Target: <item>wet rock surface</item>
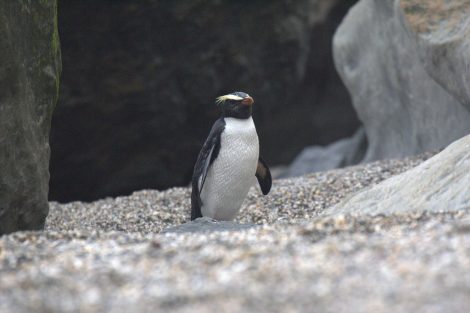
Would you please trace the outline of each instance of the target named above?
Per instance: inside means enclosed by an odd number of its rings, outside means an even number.
[[[251,190],[236,222],[251,226],[245,229],[233,229],[236,223],[216,223],[209,219],[203,219],[187,224],[189,217],[189,188],[175,188],[164,191],[140,191],[128,197],[111,198],[89,203],[52,204],[45,232],[22,232],[0,237],[0,312],[9,312],[162,312],[312,312],[350,312],[352,308],[360,312],[465,312],[470,303],[470,212],[466,210],[455,212],[410,212],[373,216],[359,214],[323,216],[325,209],[339,202],[348,195],[413,167],[432,155],[428,154],[402,160],[389,160],[295,178],[275,181],[270,195],[264,198],[255,187]],[[195,225],[229,225],[225,230],[198,232],[174,230]]]
[[[18,230],[42,229],[48,212],[49,166],[49,133],[52,114],[58,95],[60,68],[60,50],[56,19],[57,2],[53,0],[35,2],[17,1],[1,1],[0,6],[0,176],[0,235]]]

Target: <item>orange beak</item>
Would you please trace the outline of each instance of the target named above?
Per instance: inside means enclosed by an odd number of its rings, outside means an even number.
[[[253,104],[254,102],[253,98],[249,96],[245,97],[241,102],[243,105],[247,105],[248,106]]]

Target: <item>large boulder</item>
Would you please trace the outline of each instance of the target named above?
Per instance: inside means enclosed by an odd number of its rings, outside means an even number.
[[[165,188],[189,183],[194,163],[200,148],[218,114],[214,101],[215,97],[236,90],[244,90],[255,98],[254,116],[264,157],[270,164],[287,163],[306,145],[328,143],[351,134],[359,125],[346,90],[335,70],[331,50],[331,39],[338,24],[355,0],[245,1],[149,1],[61,1],[59,16],[64,67],[58,108],[55,112],[51,137],[52,152],[51,165],[51,198],[63,201],[76,199],[89,200],[111,195],[120,195],[144,188]]]
[[[0,160],[0,235],[18,230],[43,228],[48,211],[49,155],[49,134],[52,112],[58,96],[59,76],[61,66],[59,41],[57,29],[57,4],[55,0],[46,1],[0,1]]]
[[[458,138],[470,133],[470,91],[468,84],[470,77],[470,3],[466,1],[382,0],[360,0],[350,11],[336,32],[334,39],[334,57],[337,68],[352,97],[354,106],[365,128],[369,145],[364,161],[415,154],[444,147]]]
[[[470,3],[466,0],[455,0],[444,3],[430,1],[402,0],[399,4],[404,13],[405,22],[411,36],[416,40],[418,53],[428,74],[470,111],[470,71]]]
[[[385,214],[418,211],[431,211],[435,212],[446,211],[470,211],[470,134],[452,144],[443,151],[414,168],[406,172],[390,178],[347,199],[326,212],[330,214],[341,213],[372,214]]]

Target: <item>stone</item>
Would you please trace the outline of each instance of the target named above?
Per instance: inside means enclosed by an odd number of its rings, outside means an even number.
[[[241,224],[236,222],[228,221],[218,221],[208,217],[201,217],[183,224],[171,227],[165,229],[160,233],[201,233],[219,231],[238,231],[260,226],[255,224]]]
[[[60,6],[59,23],[62,36],[63,66],[59,104],[54,116],[51,137],[51,199],[66,202],[73,200],[87,201],[109,196],[125,195],[140,189],[164,189],[174,186],[186,186],[190,181],[197,155],[218,113],[214,103],[215,97],[237,90],[246,91],[255,98],[254,117],[261,143],[262,154],[270,165],[289,163],[305,145],[317,144],[324,145],[352,134],[359,125],[347,91],[335,70],[331,52],[331,39],[336,27],[355,0],[245,1],[129,1],[63,1]]]
[[[399,4],[403,12],[405,23],[411,35],[417,44],[417,51],[428,74],[447,91],[451,94],[470,111],[470,87],[468,83],[470,79],[470,4],[467,0],[439,1],[402,0]]]
[[[61,67],[59,42],[57,24],[57,2],[53,0],[46,1],[0,1],[0,94],[0,235],[18,230],[37,229],[43,228],[48,209],[49,157],[50,153],[49,142],[49,134],[52,112],[58,98],[59,78]]]
[[[470,46],[469,2],[465,1],[386,0],[382,1],[360,0],[349,12],[336,32],[333,42],[334,60],[339,73],[350,92],[357,113],[365,128],[369,145],[363,161],[401,157],[442,148],[470,132],[470,108],[468,83],[470,58],[468,51]]]
[[[365,153],[367,146],[367,142],[364,129],[361,127],[352,137],[339,140],[325,147],[317,146],[306,147],[280,177],[294,177],[303,175],[314,172],[324,171],[356,164],[361,161]]]
[[[349,213],[360,214],[387,214],[420,211],[440,212],[457,211],[470,211],[470,134],[448,146],[445,150],[412,169],[384,181],[377,185],[368,188],[350,197],[327,211],[327,214]]]

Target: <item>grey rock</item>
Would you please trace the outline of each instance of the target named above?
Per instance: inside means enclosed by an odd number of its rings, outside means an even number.
[[[347,91],[335,70],[331,50],[331,39],[338,24],[355,0],[241,1],[198,0],[184,1],[104,1],[61,1],[59,16],[62,44],[64,73],[61,82],[61,92],[51,131],[51,199],[66,202],[77,200],[89,201],[108,196],[119,196],[143,189],[164,189],[174,186],[186,186],[190,180],[197,155],[218,113],[214,101],[215,97],[236,90],[246,91],[255,98],[254,117],[261,143],[262,154],[270,165],[287,163],[307,144],[326,144],[351,134],[359,125]]]
[[[401,174],[388,179],[355,195],[326,211],[329,214],[345,213],[368,214],[387,214],[400,212],[423,211],[431,211],[435,212],[446,211],[470,211],[470,134],[452,144],[443,151],[414,168]]]
[[[186,233],[224,231],[235,231],[247,229],[259,226],[255,224],[240,224],[235,222],[227,221],[218,221],[208,217],[202,217],[189,222],[162,230],[161,234],[162,233]]]
[[[57,4],[55,0],[45,1],[0,1],[0,160],[0,235],[18,230],[39,229],[43,227],[48,211],[49,154],[49,134],[52,112],[58,96],[60,67],[60,51],[57,24]]]
[[[280,177],[292,177],[304,175],[309,173],[328,170],[356,164],[360,162],[364,156],[367,146],[367,141],[364,129],[361,127],[352,137],[339,140],[325,147],[317,146],[306,147],[292,163],[288,168]]]
[[[455,0],[444,5],[434,5],[431,1],[402,0],[400,4],[405,22],[410,34],[416,42],[419,55],[428,74],[470,111],[470,62],[470,3],[466,0]]]
[[[335,34],[333,45],[335,64],[352,97],[354,106],[365,128],[369,145],[364,161],[409,155],[442,148],[470,132],[470,114],[468,98],[468,81],[470,57],[467,52],[469,45],[468,1],[460,1],[434,6],[430,2],[414,0],[386,0],[382,1],[360,0],[349,12]],[[420,13],[420,7],[432,7],[431,12]]]

